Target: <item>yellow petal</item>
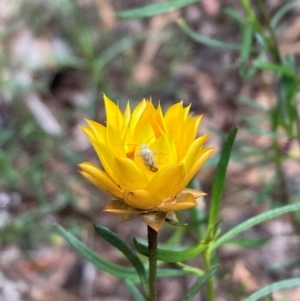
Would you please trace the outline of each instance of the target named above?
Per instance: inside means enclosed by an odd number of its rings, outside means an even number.
[[[185,179],[181,186],[183,190],[193,177],[200,169],[208,159],[210,157],[214,150],[214,148],[202,148],[198,153],[194,164],[188,172],[187,170],[187,174]]]
[[[107,124],[111,125],[116,130],[119,132],[121,130],[123,122],[123,115],[120,110],[118,106],[104,94],[104,99],[106,114],[107,120]]]
[[[139,135],[137,140],[139,145],[144,144],[151,145],[155,139],[155,135],[153,129],[149,123],[144,123],[146,124],[140,125],[140,130]]]
[[[163,136],[159,138],[152,144],[150,149],[155,154],[155,158],[156,164],[159,169],[163,168],[169,165],[173,165],[173,164],[177,163],[177,155],[174,142],[171,133],[167,133],[169,134]]]
[[[175,145],[176,146],[177,160],[181,160],[186,152],[187,151],[186,136],[190,134],[186,132],[186,130],[184,120],[184,114],[185,114],[183,109],[182,102],[180,102],[170,107],[170,108],[165,115],[165,121],[167,129],[172,133]]]
[[[126,203],[130,206],[141,210],[149,210],[157,208],[161,203],[162,203],[163,199],[157,195],[152,195],[149,191],[139,189],[141,190],[129,191],[125,191],[123,195],[123,198]]]
[[[113,200],[109,202],[109,204],[105,207],[104,211],[109,212],[114,214],[127,215],[135,215],[140,213],[139,211],[129,206],[122,201],[120,200]]]
[[[139,141],[139,140],[143,134],[141,132],[146,125],[150,127],[148,128],[151,128],[151,136],[153,137],[155,136],[154,133],[152,126],[152,116],[155,112],[155,110],[152,103],[150,101],[146,101],[146,105],[142,113],[137,121],[135,125],[134,134],[132,137],[134,141]],[[145,135],[144,139],[148,139],[152,137],[146,136]]]
[[[107,136],[106,131],[106,127],[101,124],[96,122],[92,120],[86,119],[86,121],[88,125],[88,127],[92,132],[95,138],[95,140],[100,142],[105,143],[107,142],[106,137]]]
[[[154,213],[141,214],[142,219],[152,228],[157,232],[160,230],[164,223],[166,218],[166,213],[164,212],[152,212]]]
[[[172,197],[178,193],[182,182],[184,181],[185,175],[185,170],[183,165],[170,165],[157,172],[150,182],[148,184],[146,188],[149,191],[154,195],[158,195],[165,199]]]
[[[195,162],[196,157],[199,152],[201,147],[207,139],[208,137],[208,135],[203,135],[205,136],[202,136],[193,141],[193,142],[190,146],[185,156],[182,161],[186,169],[187,174]]]
[[[86,162],[79,164],[79,165],[82,170],[80,171],[83,176],[89,181],[97,187],[116,197],[121,198],[123,194],[123,193],[120,189],[108,175],[107,173],[93,164],[88,162]]]
[[[116,131],[112,126],[108,125],[107,126],[107,145],[114,154],[115,156],[120,157],[124,157],[126,156],[125,149],[124,151],[125,146],[120,136],[119,137],[119,132]]]
[[[182,101],[171,106],[167,111],[164,117],[165,123],[168,130],[170,130],[173,128],[174,124],[178,123],[182,124],[184,120],[184,112],[182,104]]]
[[[154,114],[152,114],[151,119],[151,124],[153,125],[153,129],[156,137],[159,137],[163,135],[167,132],[165,124],[163,117],[162,110],[160,104],[159,104]]]
[[[142,101],[137,105],[132,113],[131,118],[129,125],[129,128],[128,139],[133,139],[134,134],[136,129],[137,129],[137,124],[147,105],[147,103],[145,99]]]
[[[198,133],[200,125],[202,118],[203,115],[199,115],[201,116],[196,116],[191,118],[186,121],[186,125],[185,126],[187,134],[188,132],[187,140],[187,144],[190,145],[195,139]]]
[[[189,113],[191,105],[190,103],[187,107],[183,108],[184,116],[184,120],[187,120],[189,116]]]
[[[128,102],[124,113],[124,117],[121,131],[121,137],[124,141],[124,137],[127,135],[128,127],[130,122],[131,116],[131,110],[130,105],[128,100]]]
[[[96,143],[92,141],[91,142],[103,166],[105,171],[108,173],[111,178],[114,178],[114,172],[113,168],[114,164],[114,155],[111,149],[106,146],[108,145],[98,142],[100,143]]]
[[[88,127],[82,126],[80,126],[80,128],[92,143],[92,141],[96,142],[97,140],[97,139],[94,134],[92,130]]]
[[[132,160],[128,158],[117,158],[117,156],[114,160],[113,169],[114,174],[114,178],[118,184],[120,184],[123,189],[126,190],[132,191],[138,189],[143,189],[147,184],[148,180],[144,173],[139,169],[136,163]]]
[[[167,212],[168,211],[176,211],[188,209],[196,206],[198,204],[197,203],[193,195],[189,193],[179,193],[172,201],[164,205],[162,205],[160,209],[163,211]]]

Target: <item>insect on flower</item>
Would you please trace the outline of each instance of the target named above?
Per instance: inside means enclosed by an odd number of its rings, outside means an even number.
[[[158,170],[158,168],[155,161],[154,157],[155,153],[150,150],[147,144],[144,144],[140,145],[140,151],[137,156],[140,156],[142,159],[144,163],[149,169],[149,170],[153,172],[157,172]]]

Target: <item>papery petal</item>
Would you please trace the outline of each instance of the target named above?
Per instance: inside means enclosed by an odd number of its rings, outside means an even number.
[[[139,145],[144,144],[151,145],[155,139],[155,135],[153,129],[149,123],[146,123],[140,126],[140,128],[139,137],[138,135],[137,140]]]
[[[194,189],[187,188],[183,189],[182,193],[188,193],[193,195],[193,196],[196,200],[197,204],[197,208],[202,209],[204,210],[206,206],[203,196],[204,196],[207,194],[202,191],[201,191]]]
[[[185,179],[181,186],[182,188],[182,189],[187,186],[187,185],[208,159],[210,157],[214,150],[214,148],[204,148],[200,150],[199,151],[196,157],[194,165],[193,165],[189,171],[187,171],[187,174]]]
[[[92,141],[96,142],[97,140],[97,139],[94,134],[92,130],[88,127],[84,126],[80,126],[80,128],[84,133],[90,141]]]
[[[148,180],[146,176],[138,167],[136,163],[132,160],[128,158],[121,158],[115,157],[114,160],[114,168],[113,166],[114,174],[114,178],[118,184],[120,184],[124,190],[128,190],[131,191],[144,188],[147,184]]]
[[[146,189],[154,195],[158,195],[164,198],[169,198],[173,196],[179,192],[179,188],[180,184],[184,181],[185,175],[185,170],[183,165],[174,165],[176,164],[165,167],[161,171],[157,172],[150,182],[147,184]]]
[[[161,168],[163,168],[166,166],[171,165],[177,163],[177,155],[173,139],[173,138],[170,132],[168,134],[161,137],[156,140],[151,146],[151,151],[153,151],[156,155],[155,157],[157,165]]]
[[[183,189],[182,193],[187,193],[192,194],[195,199],[199,198],[203,196],[208,195],[204,192],[199,190],[188,188],[184,188],[186,189]]]
[[[185,113],[183,109],[182,102],[180,102],[170,107],[168,111],[166,113],[164,117],[167,129],[171,132],[173,137],[176,148],[177,155],[177,159],[180,161],[183,157],[187,149],[187,145],[186,142],[187,140],[186,135],[190,135],[186,131],[184,124]]]
[[[104,94],[103,93],[105,106],[107,120],[107,124],[111,125],[116,130],[119,132],[120,132],[122,127],[123,121],[123,115],[120,110],[119,107]]]
[[[126,155],[123,142],[120,136],[119,137],[119,132],[116,131],[112,126],[108,125],[107,126],[107,145],[114,154],[118,157],[125,157]]]
[[[141,133],[142,129],[148,124],[151,129],[151,135],[153,138],[155,137],[152,125],[152,117],[155,112],[155,110],[151,101],[147,101],[146,104],[146,105],[141,115],[140,116],[139,121],[138,119],[135,126],[134,135],[131,137],[136,141],[140,141]],[[148,139],[152,137],[147,136],[149,137],[144,137],[144,139]]]
[[[166,212],[166,219],[172,221],[170,222],[179,223],[179,221],[175,213],[176,212],[171,211],[167,211],[169,212]]]
[[[109,204],[105,207],[104,211],[115,214],[126,215],[135,215],[140,213],[141,212],[129,206],[122,201],[120,200],[113,200],[109,202]]]
[[[149,191],[139,189],[141,190],[129,191],[125,191],[123,197],[124,200],[128,205],[141,210],[145,210],[154,209],[160,205],[162,203],[163,199],[158,195],[154,195],[149,192]]]
[[[183,124],[184,118],[184,112],[183,108],[182,101],[180,102],[175,104],[170,107],[165,114],[164,119],[167,129],[171,131],[174,126],[174,124],[178,123]]]
[[[192,117],[186,121],[185,126],[186,132],[189,133],[187,137],[187,144],[190,145],[195,139],[198,133],[200,125],[203,115],[198,116]]]
[[[160,104],[159,104],[155,112],[151,117],[151,124],[153,125],[153,129],[157,138],[163,135],[167,132],[165,123],[163,117],[162,110]]]
[[[151,212],[153,213],[141,214],[141,218],[146,222],[146,224],[152,228],[157,232],[158,232],[163,225],[165,221],[166,217],[166,213],[164,212]]]
[[[191,107],[191,104],[187,105],[189,106],[183,108],[183,112],[184,114],[183,117],[184,115],[184,120],[187,120],[189,116],[189,112]]]
[[[193,195],[189,193],[179,193],[172,201],[168,203],[161,206],[160,208],[161,210],[166,212],[169,211],[176,211],[188,209],[196,206],[198,204],[197,203]]]
[[[100,143],[94,143],[96,142],[92,141],[91,142],[103,166],[105,171],[108,173],[111,178],[114,178],[114,169],[113,171],[114,163],[114,155],[111,149],[105,144],[98,142]]]
[[[134,138],[135,132],[137,128],[137,124],[147,105],[147,103],[145,99],[143,99],[136,107],[133,111],[132,113],[128,131],[127,140],[133,140]]]
[[[106,127],[99,123],[92,120],[86,119],[87,125],[88,123],[88,128],[90,129],[94,136],[96,141],[100,142],[105,143],[107,142],[106,137]]]
[[[131,110],[130,105],[128,100],[128,102],[124,113],[124,117],[122,127],[121,133],[121,137],[124,141],[124,139],[127,134],[128,129],[131,118]]]
[[[83,176],[89,181],[97,187],[103,190],[116,197],[121,198],[123,194],[123,193],[113,180],[109,177],[107,173],[93,164],[88,162],[84,162],[84,163],[79,164],[81,171],[80,171]]]
[[[184,157],[182,161],[186,169],[187,173],[190,170],[194,163],[196,159],[196,157],[205,141],[207,140],[208,136],[209,135],[205,135],[203,136],[202,136],[193,141]]]
[[[188,225],[186,224],[188,223],[183,223],[179,222],[179,221],[175,213],[176,212],[170,211],[169,210],[166,214],[166,222],[167,222],[172,225],[175,226],[180,227]]]

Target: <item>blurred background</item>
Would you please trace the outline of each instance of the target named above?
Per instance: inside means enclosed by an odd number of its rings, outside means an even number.
[[[204,213],[201,223],[205,223],[205,214],[219,151],[229,131],[236,126],[240,127],[229,167],[222,207],[222,227],[225,231],[248,218],[271,208],[299,201],[300,183],[299,152],[299,139],[274,122],[274,111],[280,90],[278,79],[282,71],[260,68],[247,77],[241,67],[250,67],[258,53],[272,61],[273,54],[262,51],[259,43],[251,45],[245,61],[245,13],[240,0],[203,0],[168,12],[147,17],[127,17],[120,12],[160,2],[152,0],[48,0],[0,0],[0,256],[0,301],[100,300],[105,301],[131,300],[128,292],[120,280],[95,269],[92,265],[81,259],[53,229],[55,223],[61,224],[94,250],[115,263],[128,265],[120,253],[94,234],[92,224],[97,223],[109,227],[131,245],[133,236],[146,238],[146,226],[138,219],[125,223],[102,211],[110,197],[99,191],[79,175],[77,164],[86,161],[98,162],[96,155],[79,127],[87,117],[104,123],[103,92],[123,108],[129,99],[133,104],[151,96],[154,104],[161,103],[163,108],[183,99],[185,106],[191,103],[194,114],[205,114],[200,133],[211,133],[207,145],[217,147],[214,156],[201,171],[194,182],[209,194],[197,210]],[[295,214],[282,217],[252,228],[233,244],[223,246],[218,255],[222,265],[218,275],[217,300],[241,300],[255,290],[276,280],[300,276],[300,248],[299,231],[300,217]],[[295,75],[299,69],[300,37],[300,1],[263,0],[268,17],[277,17],[275,33],[281,55],[293,59]],[[170,279],[162,279],[159,288],[160,300],[168,301],[181,300],[193,280],[179,277]],[[166,242],[174,231],[186,231],[184,238],[176,243],[189,246],[198,242],[192,226],[181,230],[166,226],[159,236],[160,242]],[[300,300],[299,287],[276,295],[274,300]],[[263,17],[258,1],[252,1],[255,15]],[[293,111],[297,110],[297,86],[293,95]],[[184,221],[190,221],[190,214],[186,213],[179,218]],[[189,264],[200,265],[200,259],[195,259]]]

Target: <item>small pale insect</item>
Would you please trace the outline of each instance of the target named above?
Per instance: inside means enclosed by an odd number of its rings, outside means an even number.
[[[158,170],[158,168],[155,161],[154,156],[155,155],[149,148],[147,144],[143,144],[141,145],[140,146],[140,151],[138,154],[142,159],[144,163],[149,169],[149,170],[153,172],[157,172]]]

